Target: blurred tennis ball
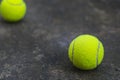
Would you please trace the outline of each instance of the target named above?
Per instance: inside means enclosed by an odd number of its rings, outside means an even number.
[[[2,0],[1,4],[0,5],[0,13],[2,17],[5,21],[12,22],[16,22],[20,20],[25,16],[26,12],[26,5],[24,1],[22,0]]]

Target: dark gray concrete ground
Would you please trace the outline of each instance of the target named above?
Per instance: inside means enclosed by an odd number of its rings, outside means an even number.
[[[0,20],[0,80],[120,80],[120,24],[120,1],[118,0],[26,0],[27,6],[28,7],[26,16],[23,20],[17,23],[9,23],[5,22],[1,17]],[[103,62],[97,69],[90,71],[82,71],[73,67],[67,56],[68,49],[69,43],[77,36],[82,34],[91,34],[96,36],[103,42],[105,49],[105,56]]]

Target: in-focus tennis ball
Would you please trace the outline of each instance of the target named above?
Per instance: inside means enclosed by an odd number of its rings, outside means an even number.
[[[0,13],[3,19],[10,22],[15,22],[20,20],[25,16],[26,10],[26,5],[24,1],[22,0],[2,0],[0,7]]]
[[[68,55],[70,60],[73,64],[73,65],[82,70],[90,70],[94,69],[99,65],[100,65],[103,59],[104,55],[104,48],[100,40],[94,36],[86,34],[82,35],[81,35],[74,39],[71,43],[69,47]]]

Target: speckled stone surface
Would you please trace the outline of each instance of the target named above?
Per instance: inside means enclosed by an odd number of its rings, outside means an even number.
[[[21,21],[17,23],[9,23],[5,22],[0,16],[0,80],[119,80],[120,78],[120,0],[24,0],[27,4],[27,13],[24,19]],[[67,54],[68,56],[68,48],[71,41],[76,37],[82,34],[91,34],[96,36],[103,42],[105,49],[105,56],[103,62],[97,69],[90,71],[82,71],[74,67],[69,60]]]

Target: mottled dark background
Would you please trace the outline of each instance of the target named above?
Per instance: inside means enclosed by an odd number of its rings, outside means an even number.
[[[25,1],[27,5],[27,13],[24,19],[21,21],[17,23],[9,23],[5,22],[0,16],[0,80],[120,80],[120,0],[25,0]],[[103,62],[97,69],[90,71],[82,71],[74,67],[73,66],[69,60],[67,55],[69,43],[76,37],[82,34],[91,34],[96,36],[103,42],[105,49],[105,56]]]

